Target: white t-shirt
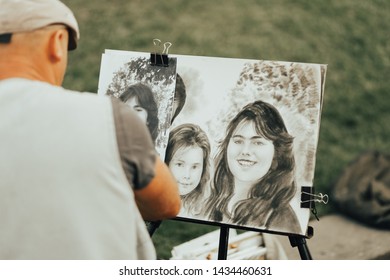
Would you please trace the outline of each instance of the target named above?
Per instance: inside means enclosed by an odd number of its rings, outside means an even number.
[[[143,188],[154,176],[155,151],[148,131],[135,114],[130,113],[117,104],[114,112],[111,99],[88,93],[73,92],[41,82],[18,79],[0,80],[0,259],[156,259],[156,253],[134,199],[133,188]],[[127,152],[121,155],[117,144],[127,147]],[[117,126],[125,135],[117,138]],[[123,169],[122,163],[126,164],[127,171]],[[125,112],[120,113],[117,108],[122,108]]]

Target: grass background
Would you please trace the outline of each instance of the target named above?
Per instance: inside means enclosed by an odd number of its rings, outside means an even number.
[[[97,92],[101,55],[105,49],[113,49],[149,52],[153,50],[152,40],[156,38],[174,43],[169,53],[191,55],[289,61],[328,64],[325,92],[314,185],[317,192],[331,194],[332,184],[348,163],[364,151],[374,149],[384,152],[390,151],[389,73],[390,69],[390,22],[388,18],[390,11],[390,1],[382,0],[326,0],[212,0],[169,0],[165,1],[149,0],[123,0],[97,1],[63,0],[74,12],[79,22],[81,33],[81,40],[77,50],[70,53],[68,71],[63,86],[75,90]],[[159,258],[168,259],[173,246],[216,228],[211,226],[170,221],[165,221],[153,237]],[[330,204],[316,207],[320,216],[336,211],[330,196]]]

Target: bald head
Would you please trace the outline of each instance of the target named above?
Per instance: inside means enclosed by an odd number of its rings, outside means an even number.
[[[17,77],[43,81],[56,85],[61,85],[65,74],[67,63],[67,58],[69,35],[66,27],[59,24],[57,25],[50,25],[33,31],[16,33],[12,35],[12,39],[10,43],[6,44],[0,44],[0,57],[3,57],[0,61],[0,80],[7,78]]]

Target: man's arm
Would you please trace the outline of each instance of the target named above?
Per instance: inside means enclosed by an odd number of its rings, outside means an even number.
[[[142,216],[143,216],[144,220],[153,221],[175,217],[180,210],[181,202],[177,184],[166,164],[157,156],[155,167],[155,176],[147,186],[140,190],[135,190],[135,199]]]
[[[113,98],[112,100],[116,134],[122,165],[127,178],[134,191],[134,194],[137,205],[144,220],[153,221],[176,217],[180,209],[181,202],[177,184],[169,169],[166,165],[157,155],[149,132],[145,124],[142,123],[139,118],[128,106],[118,100]]]

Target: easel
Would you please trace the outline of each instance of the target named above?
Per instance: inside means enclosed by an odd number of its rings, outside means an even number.
[[[290,243],[292,247],[298,247],[299,253],[302,260],[312,260],[312,257],[309,250],[307,246],[306,240],[303,236],[299,236],[291,235],[289,237]],[[310,226],[309,228],[311,228]]]
[[[315,202],[323,203],[328,204],[328,196],[322,194],[316,195],[314,192],[314,187],[303,186],[301,189],[301,208],[310,208],[318,220],[316,213]],[[289,240],[292,247],[297,247],[299,251],[300,256],[302,260],[312,260],[312,257],[306,242],[306,238],[312,238],[314,230],[311,226],[308,226],[307,233],[307,237],[299,235],[292,234],[288,235]],[[226,260],[228,251],[229,229],[228,225],[222,225],[220,228],[220,235],[218,256],[218,260]]]
[[[307,246],[306,239],[305,237],[298,235],[288,235],[290,242],[291,246],[294,247],[298,247],[299,253],[302,260],[312,260],[312,257],[309,250]],[[218,254],[218,260],[227,260],[228,249],[229,231],[229,227],[223,224],[220,228],[220,234]],[[309,236],[308,238],[312,237],[313,229],[313,228],[309,226],[308,229]]]

